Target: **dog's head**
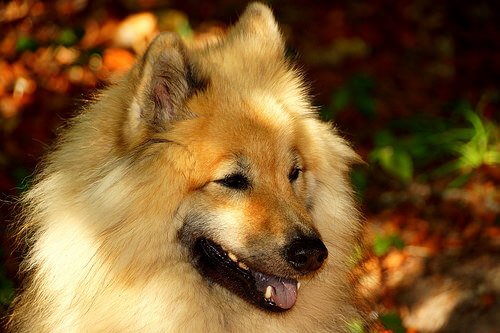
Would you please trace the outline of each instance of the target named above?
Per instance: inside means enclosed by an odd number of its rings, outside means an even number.
[[[285,311],[296,303],[300,277],[313,275],[323,267],[329,255],[322,233],[332,216],[326,213],[330,208],[344,214],[351,203],[345,176],[347,165],[357,157],[345,142],[333,134],[330,127],[320,122],[313,112],[300,75],[285,57],[283,40],[270,10],[262,4],[251,4],[225,38],[204,47],[186,47],[178,37],[171,34],[162,34],[154,40],[141,60],[129,75],[134,94],[122,130],[122,144],[125,148],[152,152],[162,186],[169,187],[171,195],[165,199],[180,203],[175,208],[176,237],[189,254],[189,259],[207,281],[216,283],[258,307],[271,311]],[[160,196],[150,198],[161,206]]]
[[[228,115],[238,109],[239,114],[226,118],[219,115],[199,120],[201,137],[191,144],[192,151],[199,159],[196,174],[201,176],[182,208],[183,224],[179,234],[182,242],[192,248],[195,264],[202,274],[255,304],[270,310],[279,311],[291,308],[296,301],[298,285],[296,278],[301,275],[311,273],[320,268],[329,254],[313,222],[310,211],[314,204],[313,196],[314,180],[310,172],[314,167],[308,155],[306,142],[300,140],[301,128],[292,117],[280,115],[282,106],[268,100],[264,91],[262,95],[246,96],[213,106]],[[265,117],[258,117],[264,111]]]

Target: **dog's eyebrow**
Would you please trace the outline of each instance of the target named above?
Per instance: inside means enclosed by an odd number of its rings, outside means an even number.
[[[301,156],[297,148],[293,148],[290,152],[290,154],[292,157],[292,165],[295,166],[299,166],[301,163]]]
[[[235,154],[236,166],[237,164],[238,168],[242,170],[243,172],[248,173],[249,169],[250,169],[250,165],[246,158],[241,154]]]
[[[160,138],[149,138],[148,140],[142,143],[133,149],[134,154],[135,153],[139,153],[145,150],[150,146],[156,144],[172,143],[176,144],[177,142],[168,139]]]
[[[148,144],[165,143],[174,143],[174,141],[162,138],[151,138],[144,144],[148,145]]]

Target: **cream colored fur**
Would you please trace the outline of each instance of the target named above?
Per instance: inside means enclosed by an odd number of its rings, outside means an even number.
[[[224,39],[207,47],[188,47],[188,55],[201,73],[211,80],[207,91],[191,98],[186,105],[192,114],[184,121],[174,122],[163,132],[153,132],[141,125],[140,104],[144,82],[140,79],[149,76],[148,63],[140,72],[137,66],[119,83],[103,91],[96,101],[73,120],[44,164],[34,186],[23,199],[25,207],[20,233],[31,248],[21,267],[29,276],[14,305],[9,324],[11,331],[19,332],[345,332],[346,324],[361,318],[353,303],[348,261],[357,241],[360,225],[348,180],[349,165],[358,158],[331,126],[318,120],[311,107],[299,74],[285,61],[283,41],[270,10],[261,4],[252,4]],[[295,307],[283,314],[267,313],[247,303],[220,286],[209,284],[190,263],[188,249],[179,242],[178,236],[185,214],[192,210],[196,184],[206,182],[225,170],[216,159],[240,147],[251,147],[265,170],[273,175],[271,165],[265,169],[266,158],[277,157],[276,169],[290,145],[298,147],[307,165],[302,185],[305,195],[313,198],[312,220],[329,250],[328,260],[319,273],[299,279],[302,284]],[[243,246],[246,211],[229,208],[220,213],[221,229],[228,230],[227,243],[237,249]],[[141,142],[151,137],[172,140],[183,144],[140,146]],[[260,138],[271,135],[263,147]]]

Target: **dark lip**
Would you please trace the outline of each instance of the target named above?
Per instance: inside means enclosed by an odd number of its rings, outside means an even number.
[[[274,312],[283,312],[288,310],[278,306],[272,301],[265,298],[262,290],[258,290],[256,280],[254,274],[264,274],[264,273],[252,270],[251,266],[248,270],[242,268],[228,257],[227,252],[223,250],[220,245],[206,238],[199,238],[195,243],[193,250],[195,261],[195,265],[201,274],[210,281],[220,285],[237,295],[241,298],[263,310]]]

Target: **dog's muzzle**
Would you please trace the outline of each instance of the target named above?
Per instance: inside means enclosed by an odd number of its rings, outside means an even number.
[[[328,250],[317,234],[307,235],[300,235],[292,238],[282,250],[282,257],[290,268],[290,273],[285,276],[276,275],[269,271],[265,272],[254,267],[251,262],[241,261],[237,256],[208,238],[201,238],[196,241],[193,250],[195,265],[203,276],[216,283],[226,288],[247,301],[263,309],[274,312],[281,312],[292,308],[296,302],[300,285],[296,277],[314,272],[322,266],[328,255]]]

